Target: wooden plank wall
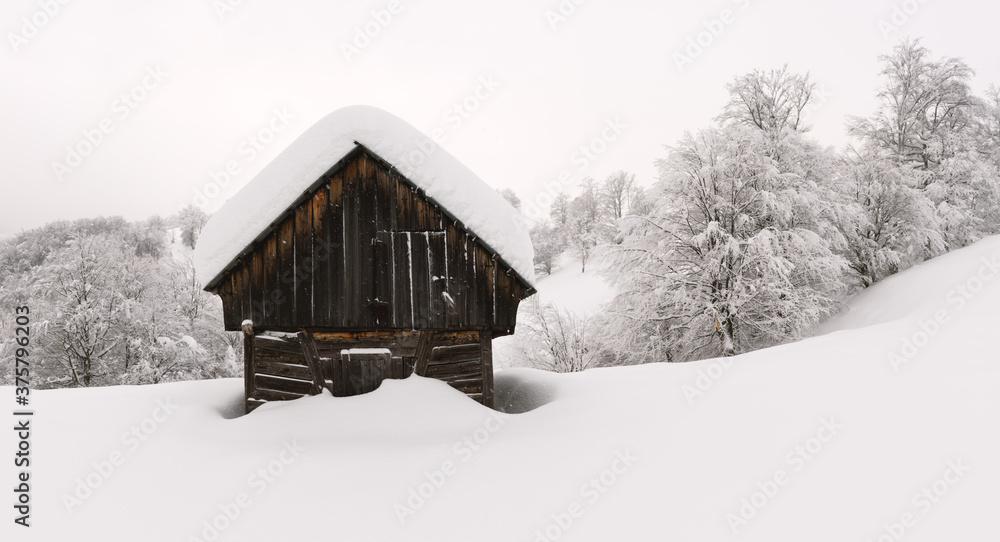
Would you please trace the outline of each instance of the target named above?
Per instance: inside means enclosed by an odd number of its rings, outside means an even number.
[[[413,372],[419,334],[415,331],[314,333],[313,337],[323,368],[323,379],[335,396],[347,396],[372,391],[385,378],[404,378]],[[295,399],[312,393],[313,377],[304,357],[300,340],[296,335],[277,336],[263,332],[247,340],[252,346],[252,374],[247,375],[247,411],[269,401]],[[441,332],[434,335],[430,359],[425,376],[442,380],[477,401],[492,406],[492,357],[484,356],[483,343],[489,343],[488,334],[473,330],[457,332]],[[384,348],[390,351],[388,361],[375,363],[361,355],[345,359],[342,352],[348,349],[366,349]]]
[[[360,147],[342,167],[326,177],[320,187],[281,222],[230,270],[216,287],[224,306],[226,330],[238,330],[243,319],[251,319],[258,330],[339,329],[425,329],[446,330],[491,328],[495,337],[513,332],[518,302],[525,297],[527,287],[501,262],[493,257],[478,241],[419,192],[408,180]]]

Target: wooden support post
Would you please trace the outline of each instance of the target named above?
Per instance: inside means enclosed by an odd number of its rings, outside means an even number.
[[[482,368],[483,378],[482,401],[483,405],[493,409],[493,376],[492,331],[489,329],[485,329],[480,332],[480,341],[482,357]]]
[[[308,330],[302,329],[298,333],[301,346],[305,360],[312,376],[313,384],[311,394],[318,395],[325,386],[321,362],[315,342],[314,338]]]
[[[419,333],[418,343],[416,351],[414,374],[421,376],[425,376],[428,364],[433,348],[434,331],[426,330],[421,330]]]
[[[254,394],[254,379],[255,373],[254,350],[254,333],[253,324],[250,320],[245,320],[242,326],[244,338],[244,370],[245,392],[245,413],[249,413],[253,408],[250,401]]]

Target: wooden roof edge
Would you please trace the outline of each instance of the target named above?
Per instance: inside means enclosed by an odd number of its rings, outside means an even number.
[[[377,162],[394,171],[417,192],[432,203],[456,224],[459,228],[485,248],[492,256],[500,260],[507,268],[525,287],[526,297],[533,295],[537,291],[530,281],[526,280],[502,255],[456,217],[408,177],[398,168],[361,143],[354,141],[356,147],[347,153],[318,178],[284,211],[276,218],[229,262],[217,275],[204,285],[203,290],[215,293],[218,285],[243,258],[252,251],[254,246],[263,240],[274,231],[277,226],[305,201],[312,197],[317,190],[334,174],[359,154],[366,153]]]

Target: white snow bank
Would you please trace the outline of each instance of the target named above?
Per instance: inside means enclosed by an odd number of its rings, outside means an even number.
[[[614,290],[604,279],[601,274],[607,265],[598,258],[593,256],[587,263],[585,273],[581,273],[581,264],[579,258],[566,254],[561,255],[559,265],[552,273],[537,280],[538,300],[543,303],[551,302],[560,308],[582,316],[599,312],[604,304],[612,300],[614,296]]]
[[[1000,236],[992,236],[972,245],[919,264],[903,272],[889,277],[863,291],[850,300],[846,309],[819,328],[824,332],[849,329],[893,321],[903,318],[933,318],[935,312],[942,310],[953,312],[962,311],[980,295],[980,289],[995,288],[1000,281]]]
[[[455,158],[411,125],[389,113],[369,106],[351,106],[331,113],[312,126],[212,216],[201,232],[195,252],[196,273],[202,283],[209,283],[262,232],[297,200],[314,182],[360,143],[395,167],[487,244],[520,276],[533,285],[533,252],[526,220],[493,189]]]
[[[225,419],[242,400],[241,380],[32,392],[32,466],[33,526],[30,533],[8,520],[0,528],[0,539],[143,541],[205,540],[212,524],[222,526],[213,541],[337,540],[538,541],[678,540],[683,541],[896,541],[987,540],[995,531],[996,489],[1000,481],[1000,365],[996,356],[995,309],[1000,301],[1000,276],[988,280],[908,362],[894,371],[888,357],[927,315],[950,307],[942,292],[977,275],[981,259],[1000,248],[992,239],[927,264],[943,274],[909,270],[850,304],[859,315],[903,295],[928,298],[890,319],[724,360],[593,370],[566,376],[518,368],[497,375],[497,400],[518,415],[496,415],[440,382],[419,377],[385,382],[374,393],[346,398],[322,396],[265,405],[247,417]],[[89,479],[99,484],[70,511],[65,503]],[[124,457],[108,476],[100,474],[114,451]],[[141,442],[123,437],[134,427],[151,429]],[[14,432],[7,430],[0,445],[13,451]],[[15,480],[10,461],[3,479]],[[164,418],[163,404],[175,406]]]

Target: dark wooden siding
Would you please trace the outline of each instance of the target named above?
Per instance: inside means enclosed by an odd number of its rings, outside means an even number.
[[[316,333],[312,336],[320,359],[322,379],[335,396],[348,396],[373,391],[385,379],[406,377],[413,373],[417,355],[419,331],[397,331]],[[246,376],[247,406],[248,411],[265,402],[298,398],[312,393],[313,378],[304,354],[301,339],[296,335],[277,336],[264,333],[248,339],[246,346],[254,357],[246,366],[251,368]],[[441,332],[434,335],[425,376],[443,381],[479,402],[492,406],[492,359],[489,353],[489,332],[471,331]],[[377,355],[344,355],[345,350],[383,348],[389,351],[388,360],[379,360]]]
[[[527,295],[527,288],[513,272],[405,178],[361,146],[335,170],[325,176],[315,189],[253,246],[215,286],[224,304],[226,330],[237,331],[245,318],[253,321],[257,329],[293,331],[303,328],[325,330],[430,329],[439,330],[490,329],[495,337],[513,332],[518,302]]]

